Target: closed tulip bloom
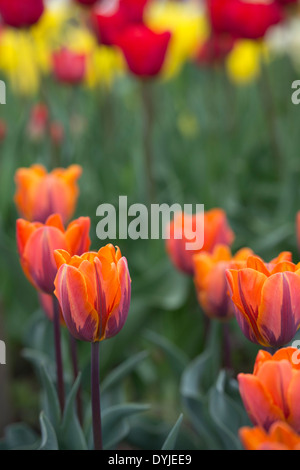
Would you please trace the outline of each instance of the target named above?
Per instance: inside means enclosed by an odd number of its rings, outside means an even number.
[[[166,248],[171,260],[177,269],[189,275],[193,275],[194,271],[194,255],[203,251],[211,253],[217,244],[232,245],[234,238],[234,234],[228,224],[226,213],[221,209],[213,209],[204,213],[204,227],[199,227],[198,215],[190,215],[179,213],[175,214],[174,218],[169,226],[170,236],[166,241]],[[186,250],[189,236],[187,237],[186,229],[190,227],[194,233],[199,230],[204,230],[204,243],[202,248],[197,250]]]
[[[246,248],[242,249],[232,256],[230,248],[226,245],[218,245],[214,248],[213,253],[202,252],[194,256],[194,279],[198,300],[205,313],[210,317],[225,320],[234,316],[234,307],[229,295],[228,286],[226,276],[226,271],[229,267],[246,265],[246,261],[249,256],[253,254],[252,250]]]
[[[126,258],[122,256],[120,250],[114,248],[111,244],[100,249],[98,253],[94,252],[86,253],[81,256],[72,257],[68,252],[61,250],[55,252],[58,271],[55,283],[55,294],[59,301],[66,324],[70,332],[75,338],[93,343],[115,336],[123,327],[128,315],[131,293],[131,282]]]
[[[280,347],[287,344],[292,340],[300,326],[300,265],[291,263],[291,253],[282,253],[279,257],[266,264],[258,256],[250,256],[247,260],[247,267],[242,269],[230,269],[226,272],[231,293],[231,297],[235,305],[235,312],[237,320],[244,334],[250,341],[268,347]]]
[[[66,169],[58,168],[49,173],[46,170],[42,165],[34,165],[29,168],[21,168],[16,171],[15,178],[16,188],[15,201],[19,215],[27,220],[44,223],[51,214],[56,213],[60,214],[65,225],[74,214],[79,192],[77,182],[82,172],[82,168],[78,165],[72,165]]]
[[[35,222],[31,223],[23,219],[17,219],[17,229],[16,233],[18,250],[22,267],[27,277],[37,290],[47,294],[53,294],[54,290],[54,280],[57,273],[57,268],[54,256],[54,250],[59,249],[63,249],[69,251],[72,255],[81,254],[89,249],[90,245],[89,231],[90,227],[90,218],[82,217],[73,221],[65,231],[61,218],[57,213],[48,218],[45,224]]]
[[[16,28],[28,27],[38,22],[44,11],[44,0],[0,0],[0,14],[2,18],[4,23],[9,26]]]
[[[118,1],[112,1],[104,2],[93,9],[92,16],[92,21],[94,29],[100,43],[108,46],[115,45],[117,42],[119,34],[122,33],[125,28],[132,24],[142,24],[143,22],[144,11],[148,0],[120,0]]]
[[[133,74],[142,78],[152,77],[158,75],[163,66],[171,37],[171,33],[167,31],[160,33],[155,32],[143,25],[130,25],[118,36],[117,45],[119,46],[123,53],[129,69]]]
[[[95,3],[99,1],[97,0],[74,0],[75,2],[85,6],[91,6],[95,4]]]
[[[283,14],[281,6],[275,1],[266,2],[262,1],[228,0],[207,0],[207,4],[210,18],[213,30],[219,33],[228,33],[238,38],[253,39],[258,39],[263,38],[270,27],[277,24],[283,20]]]
[[[278,421],[284,421],[298,433],[300,432],[300,409],[299,398],[300,376],[300,367],[297,348],[288,347],[278,350],[273,356],[269,353],[265,351],[259,351],[256,360],[253,374],[238,374],[238,380],[240,393],[246,410],[251,420],[255,426],[259,426],[268,432],[273,424]]]
[[[291,427],[284,422],[279,421],[273,424],[267,433],[263,428],[259,427],[252,428],[248,427],[241,428],[239,432],[239,436],[245,450],[300,450],[300,435],[295,432]]]
[[[74,85],[82,83],[85,79],[87,67],[87,59],[86,54],[78,53],[66,48],[63,48],[59,50],[54,52],[52,57],[53,61],[53,72],[56,79],[59,82],[66,84]]]
[[[122,12],[127,16],[128,20],[128,21],[136,23],[142,23],[143,21],[144,12],[147,4],[150,0],[120,0],[119,3],[119,7]]]

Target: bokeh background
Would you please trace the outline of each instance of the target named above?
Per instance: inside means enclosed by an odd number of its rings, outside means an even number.
[[[202,203],[206,210],[216,207],[223,208],[236,235],[233,250],[248,246],[267,261],[282,251],[293,251],[294,259],[298,259],[295,223],[300,197],[299,121],[300,107],[291,102],[292,82],[300,78],[300,17],[297,3],[288,13],[284,22],[269,29],[263,40],[240,39],[218,60],[212,60],[203,48],[210,34],[210,23],[203,1],[149,0],[145,22],[155,31],[170,31],[172,36],[162,70],[151,80],[143,80],[129,72],[121,51],[116,47],[100,45],[90,26],[87,11],[71,1],[49,0],[42,19],[27,32],[4,27],[0,28],[0,78],[6,82],[6,105],[0,105],[0,339],[5,341],[7,349],[7,366],[0,366],[0,437],[7,424],[22,421],[38,430],[40,388],[33,365],[23,356],[24,347],[36,350],[41,354],[53,354],[51,324],[39,307],[36,293],[25,278],[20,266],[16,248],[15,223],[18,216],[14,203],[16,169],[40,163],[50,169],[77,163],[83,167],[76,216],[90,216],[92,223],[92,248],[97,249],[105,243],[96,237],[96,208],[104,202],[118,206],[119,195],[128,195],[128,204],[149,202],[147,169],[145,158],[149,113],[152,118],[151,151],[156,203]],[[176,270],[168,258],[163,240],[116,240],[129,264],[132,281],[132,302],[127,323],[119,336],[101,344],[101,367],[102,377],[123,361],[145,350],[145,357],[124,384],[123,399],[152,404],[151,411],[136,419],[126,442],[137,447],[155,446],[181,412],[180,379],[183,366],[203,351],[206,320],[197,303],[192,280]],[[63,83],[57,78],[53,65],[53,53],[62,47],[86,57],[86,69],[79,84]],[[246,341],[233,319],[230,325],[233,341],[233,363],[236,372],[252,370],[257,347]],[[89,345],[80,344],[80,365],[87,388],[89,379]],[[186,422],[184,437],[187,448],[197,447],[197,439]],[[65,350],[68,341],[64,331]]]

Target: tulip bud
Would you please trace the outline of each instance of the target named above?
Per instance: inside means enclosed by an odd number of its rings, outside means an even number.
[[[44,0],[0,0],[0,14],[4,23],[8,26],[16,28],[22,28],[31,26],[37,22],[38,22],[44,11]]]

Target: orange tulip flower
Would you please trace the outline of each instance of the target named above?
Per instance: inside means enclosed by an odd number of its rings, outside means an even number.
[[[296,433],[291,427],[284,422],[277,422],[273,424],[268,432],[259,427],[252,428],[248,427],[240,428],[239,435],[245,449],[248,450],[300,450],[300,435]]]
[[[265,351],[259,351],[256,360],[253,374],[239,374],[238,379],[241,396],[246,410],[253,424],[261,427],[268,431],[275,421],[283,421],[290,425],[296,432],[300,433],[300,406],[299,401],[300,379],[300,366],[298,358],[299,350],[296,348],[289,347],[278,350],[273,356]]]
[[[17,243],[21,264],[24,271],[30,282],[40,291],[47,294],[53,294],[54,290],[54,280],[57,273],[57,268],[54,256],[54,249],[64,249],[69,251],[72,255],[81,254],[89,249],[90,245],[89,231],[90,225],[90,218],[82,217],[73,221],[65,231],[60,215],[54,214],[48,218],[45,224],[37,222],[32,223],[22,219],[17,219]]]
[[[224,211],[220,209],[213,209],[204,213],[204,238],[204,243],[202,248],[198,250],[186,250],[187,243],[191,242],[186,235],[186,228],[190,226],[194,233],[198,229],[197,224],[197,215],[190,215],[179,213],[175,214],[174,218],[169,227],[170,233],[170,238],[166,240],[166,249],[175,267],[187,274],[193,275],[194,271],[194,266],[193,259],[194,255],[202,251],[211,252],[217,244],[232,245],[234,238],[234,234],[228,224],[226,215]]]
[[[300,264],[296,265],[291,262],[291,254],[285,252],[269,263],[264,263],[258,256],[249,256],[246,268],[240,269],[229,269],[226,274],[231,292],[231,297],[235,305],[235,312],[237,320],[244,334],[250,341],[268,347],[280,347],[287,344],[292,340],[300,326]]]
[[[131,282],[126,258],[121,256],[119,248],[115,249],[110,243],[97,252],[91,252],[72,257],[69,253],[63,250],[55,250],[55,257],[59,270],[55,282],[55,294],[59,301],[66,324],[72,335],[78,339],[94,343],[115,336],[123,327],[128,315],[131,293]]]
[[[51,214],[56,213],[60,214],[65,225],[70,220],[75,210],[79,191],[77,186],[77,182],[82,172],[80,165],[72,165],[66,169],[58,168],[49,173],[46,170],[42,165],[34,165],[29,168],[22,168],[18,169],[15,175],[15,180],[17,188],[15,196],[15,202],[21,217],[27,220],[44,223]]]
[[[205,313],[210,317],[221,319],[228,319],[234,316],[234,307],[229,295],[228,285],[226,278],[226,269],[233,267],[243,267],[246,263],[247,258],[254,253],[248,248],[242,249],[232,256],[230,248],[226,245],[217,245],[214,249],[212,253],[202,252],[194,256],[194,279],[198,300]]]
[[[53,297],[52,295],[46,294],[42,292],[38,292],[38,297],[40,305],[49,320],[52,321],[54,320],[55,312],[54,313]],[[61,325],[65,325],[65,323],[60,309],[60,323]]]

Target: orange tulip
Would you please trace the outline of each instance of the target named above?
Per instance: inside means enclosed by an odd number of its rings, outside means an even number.
[[[197,250],[186,250],[187,243],[191,242],[186,235],[186,228],[191,227],[193,232],[198,231],[197,222],[197,215],[190,215],[179,213],[175,214],[174,218],[169,227],[170,233],[170,237],[166,242],[166,249],[175,267],[187,274],[193,275],[194,271],[194,266],[193,259],[194,255],[202,251],[211,252],[217,244],[232,245],[234,238],[234,234],[228,224],[226,215],[224,211],[220,209],[213,209],[204,213],[204,237],[204,243],[202,248]]]
[[[131,293],[131,283],[126,258],[121,256],[120,250],[109,244],[100,249],[98,253],[92,252],[86,253],[81,256],[72,256],[64,250],[55,250],[55,258],[59,269],[55,282],[55,294],[59,301],[66,324],[71,334],[78,339],[94,343],[115,336],[123,327],[128,315]]]
[[[278,350],[273,356],[265,351],[259,351],[256,360],[253,374],[239,374],[238,379],[241,396],[246,410],[253,424],[261,427],[268,431],[275,421],[283,421],[290,425],[296,432],[300,432],[300,406],[299,401],[300,379],[300,366],[298,359],[298,348],[289,347]]]
[[[56,213],[60,214],[65,225],[70,220],[75,210],[78,194],[77,181],[81,174],[82,170],[79,165],[72,165],[66,169],[58,168],[49,173],[46,170],[42,165],[34,165],[29,168],[22,168],[18,169],[15,176],[15,180],[17,188],[15,196],[15,202],[21,217],[32,222],[33,221],[44,223],[51,214]]]
[[[37,222],[32,223],[22,219],[17,219],[17,243],[22,267],[29,280],[37,290],[47,294],[53,294],[54,290],[54,280],[57,273],[57,269],[54,254],[54,249],[64,249],[69,251],[72,255],[81,254],[90,248],[89,232],[90,224],[90,218],[82,217],[72,222],[65,231],[61,218],[57,213],[48,218],[45,224]]]
[[[205,313],[212,318],[225,319],[231,318],[234,314],[234,307],[229,295],[228,287],[226,277],[226,270],[230,267],[234,267],[246,265],[246,261],[249,256],[253,254],[252,250],[245,248],[236,253],[233,257],[230,248],[226,245],[217,245],[214,249],[212,253],[202,252],[194,256],[194,279],[198,300]]]
[[[268,432],[259,427],[252,428],[248,427],[240,428],[239,435],[245,449],[248,450],[300,450],[300,435],[296,433],[284,422],[277,422],[273,424]]]
[[[296,265],[291,263],[291,253],[283,253],[266,265],[258,256],[250,256],[247,260],[247,267],[242,269],[229,269],[226,274],[231,292],[231,297],[235,305],[235,312],[237,320],[244,334],[250,341],[268,347],[280,347],[287,344],[292,340],[300,326],[300,264]]]

